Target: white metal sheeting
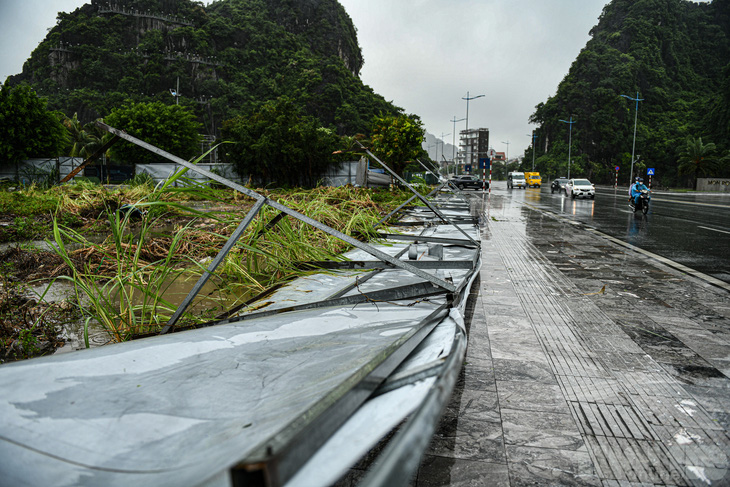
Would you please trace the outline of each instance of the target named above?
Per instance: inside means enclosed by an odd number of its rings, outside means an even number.
[[[365,304],[354,309],[301,312],[175,334],[3,366],[0,375],[1,459],[0,476],[7,485],[128,485],[132,483],[152,485],[197,485],[219,470],[233,466],[290,423],[314,408],[323,408],[331,391],[359,377],[383,350],[404,340],[436,306],[422,303],[413,307],[387,307]]]
[[[388,376],[403,375],[443,359],[450,351],[457,325],[449,316],[445,294],[426,300],[388,300],[284,313],[172,334],[79,352],[2,365],[0,376],[0,485],[144,485],[169,486],[222,485],[282,485],[292,478],[292,485],[306,485],[323,463],[311,462],[296,477],[297,471],[348,418],[354,418],[342,431],[357,423],[380,422],[373,435],[382,435],[430,394],[432,378],[424,378],[373,399],[354,416],[355,411]],[[268,297],[272,308],[326,299],[348,287],[363,272],[347,271],[306,277]],[[443,259],[475,262],[473,269],[436,268],[428,272],[450,282],[461,292],[454,305],[460,304],[478,265],[479,250],[464,239],[464,245],[444,246]],[[425,281],[401,268],[378,270],[369,280],[349,290],[349,295]],[[340,447],[347,435],[333,438],[338,454],[329,474],[334,478],[378,439],[359,434],[360,442],[344,441],[350,448]],[[480,238],[475,225],[441,226],[428,227],[423,235],[458,238],[466,231],[472,239]],[[395,257],[410,243],[381,243],[377,248]],[[418,259],[439,260],[427,254],[428,244],[419,243]],[[359,249],[348,255],[352,259],[373,257]]]

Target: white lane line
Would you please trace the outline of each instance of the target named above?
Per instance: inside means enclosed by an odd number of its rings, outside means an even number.
[[[730,284],[714,277],[700,272],[679,263],[640,248],[592,228],[588,227],[585,230],[601,236],[619,245],[633,250],[644,255],[645,255],[694,277],[701,279],[714,285],[730,291]]]
[[[706,229],[709,230],[722,233],[729,234],[730,234],[730,231],[726,231],[708,227],[702,226],[698,226],[698,228]]]
[[[730,209],[730,205],[724,204],[719,204],[696,202],[684,201],[675,199],[667,198],[663,198],[660,196],[652,195],[652,201],[658,201],[664,203],[675,203],[679,204],[719,208]],[[601,190],[600,192],[604,194],[616,194],[615,192],[608,190]]]

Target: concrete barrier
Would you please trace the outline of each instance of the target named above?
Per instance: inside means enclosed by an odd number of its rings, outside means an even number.
[[[697,191],[717,192],[730,193],[730,178],[698,178],[697,183]]]

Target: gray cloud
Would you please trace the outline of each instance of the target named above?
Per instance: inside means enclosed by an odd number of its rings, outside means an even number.
[[[506,151],[508,141],[510,157],[522,154],[531,141],[530,134],[533,127],[527,122],[536,105],[554,94],[573,61],[589,39],[589,31],[597,22],[607,0],[420,0],[410,1],[374,0],[340,0],[358,29],[358,38],[366,61],[360,78],[376,91],[408,112],[420,115],[428,131],[438,136],[451,133],[454,125],[448,121],[466,117],[466,94],[486,96],[469,102],[469,127],[489,127],[492,146],[499,151]],[[456,125],[457,132],[465,127],[465,121]],[[444,141],[451,143],[450,135]]]
[[[469,127],[489,127],[493,148],[506,151],[508,140],[510,157],[521,154],[529,144],[532,127],[527,121],[535,106],[555,93],[557,86],[588,39],[590,29],[596,24],[606,0],[340,0],[355,24],[365,61],[360,78],[378,93],[407,112],[420,115],[428,131],[438,136],[453,132],[452,118],[464,118],[466,110],[465,93],[486,95],[469,103]],[[85,0],[0,0],[0,82],[22,70],[22,64],[55,23],[58,11],[70,12],[84,4]],[[465,127],[462,121],[456,126],[457,131]],[[445,136],[445,142],[451,143],[451,136]]]

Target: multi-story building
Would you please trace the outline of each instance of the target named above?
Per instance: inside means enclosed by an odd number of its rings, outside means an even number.
[[[479,166],[479,159],[488,158],[489,144],[489,128],[478,128],[476,129],[461,130],[460,135],[460,141],[458,163],[463,168],[470,165],[472,171],[476,171]]]

